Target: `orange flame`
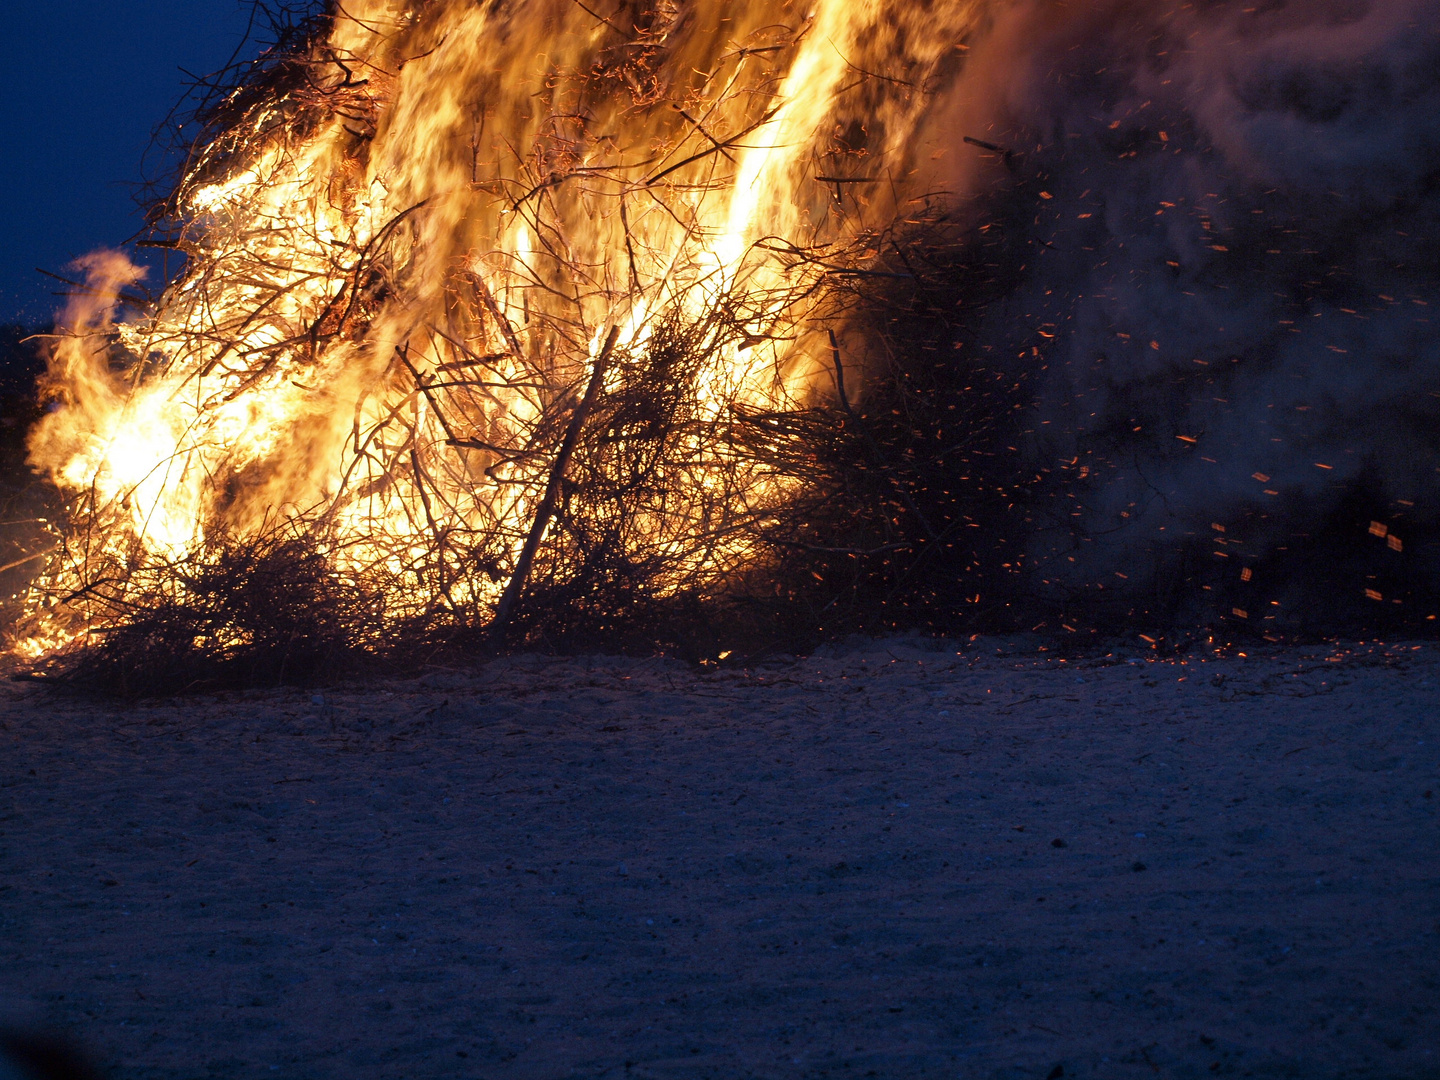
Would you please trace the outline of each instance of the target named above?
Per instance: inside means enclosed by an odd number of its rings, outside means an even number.
[[[736,406],[774,407],[815,393],[823,279],[839,261],[864,259],[866,236],[930,179],[925,124],[934,82],[951,77],[982,17],[978,2],[915,5],[901,0],[818,0],[808,9],[766,0],[623,3],[613,15],[567,0],[483,6],[466,0],[349,0],[291,77],[257,105],[233,99],[233,127],[200,153],[177,193],[179,245],[189,260],[152,311],[116,324],[116,293],[141,273],[114,252],[88,257],[89,294],[72,304],[50,374],[61,401],[32,437],[33,461],[86,505],[87,523],[36,595],[44,611],[95,561],[183,556],[216,528],[245,533],[285,515],[330,530],[348,566],[442,580],[443,602],[420,587],[400,605],[442,603],[482,618],[502,586],[473,570],[475,544],[488,544],[501,568],[513,563],[546,473],[541,447],[547,419],[571,407],[607,325],[620,326],[619,350],[642,353],[662,321],[679,317],[708,327],[700,399],[714,419]],[[715,445],[687,446],[670,505],[655,509],[651,542],[678,566],[724,570],[752,556],[746,540],[688,535],[681,523],[716,491]],[[31,652],[55,649],[85,629],[56,615],[34,632]],[[781,492],[757,470],[725,494],[760,509]]]

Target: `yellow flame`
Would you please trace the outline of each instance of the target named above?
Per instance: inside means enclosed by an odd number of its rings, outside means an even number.
[[[449,553],[453,537],[489,537],[502,569],[518,550],[549,465],[527,449],[544,418],[569,407],[611,322],[627,356],[646,350],[660,322],[679,313],[696,321],[741,293],[747,315],[742,337],[717,336],[699,394],[712,419],[738,404],[773,407],[812,393],[813,366],[804,355],[815,303],[802,278],[825,273],[823,259],[796,267],[773,247],[838,249],[890,215],[916,182],[915,138],[934,96],[926,81],[951,77],[956,44],[980,25],[976,1],[819,0],[809,9],[774,0],[700,0],[584,7],[567,0],[479,6],[471,0],[349,0],[308,54],[308,79],[244,114],[183,182],[185,268],[153,310],[116,325],[116,296],[140,273],[114,253],[89,258],[90,295],[70,307],[50,377],[61,402],[33,436],[32,459],[88,507],[83,561],[75,540],[40,592],[52,598],[95,560],[183,556],[217,528],[244,533],[286,514],[316,517],[334,531],[346,564],[415,578],[415,606],[430,602],[418,580],[428,573],[456,609],[492,604],[501,585]],[[688,571],[707,564],[724,573],[752,556],[748,540],[697,538],[664,518],[721,490],[697,443],[670,507],[655,510],[652,542]],[[758,506],[775,493],[759,472],[730,497]],[[843,188],[814,179],[827,172],[855,178]],[[49,647],[66,636],[54,627],[39,633]]]

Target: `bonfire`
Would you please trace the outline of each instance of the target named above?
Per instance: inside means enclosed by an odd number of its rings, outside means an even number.
[[[33,588],[18,648],[35,660],[89,655],[97,642],[133,671],[181,653],[276,673],[409,644],[685,644],[696,659],[719,654],[722,624],[803,626],[803,634],[898,625],[1063,627],[1119,620],[1275,619],[1284,575],[1261,564],[1334,521],[1345,491],[1366,490],[1365,518],[1415,504],[1423,480],[1344,446],[1357,426],[1313,416],[1285,438],[1254,437],[1301,372],[1324,381],[1333,340],[1278,347],[1267,307],[1239,308],[1227,282],[1298,303],[1325,258],[1301,177],[1282,196],[1203,88],[1248,16],[1155,11],[1136,24],[1022,4],[626,2],[600,8],[573,0],[511,4],[354,0],[293,26],[206,100],[185,167],[155,215],[151,243],[175,253],[178,267],[153,303],[126,299],[142,272],[118,252],[91,255],[53,354],[31,457],[69,500],[56,554]],[[1427,377],[1417,364],[1393,393],[1409,400]],[[1404,429],[1417,454],[1434,442],[1419,422]],[[1356,202],[1354,228],[1379,214]],[[1390,595],[1372,573],[1364,597]]]
[[[826,5],[778,20],[772,4],[647,5],[603,16],[577,3],[532,3],[508,9],[368,0],[333,9],[270,52],[204,117],[208,129],[167,204],[158,242],[185,256],[157,303],[117,320],[117,304],[141,273],[118,253],[94,255],[53,360],[49,386],[59,405],[34,434],[33,458],[73,500],[61,555],[37,587],[25,648],[46,655],[133,622],[139,605],[191,603],[210,569],[243,548],[313,552],[337,585],[362,596],[367,633],[444,626],[502,634],[530,573],[551,592],[622,575],[654,595],[711,596],[767,560],[765,533],[795,483],[734,429],[844,395],[846,372],[833,341],[845,315],[833,284],[866,271],[899,210],[928,185],[910,140],[929,99],[911,82],[876,76],[865,67],[879,50],[923,81],[950,64],[974,14],[951,4],[945,34],[905,33],[910,5]]]

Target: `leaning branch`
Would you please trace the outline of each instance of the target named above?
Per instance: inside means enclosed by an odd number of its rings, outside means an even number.
[[[532,564],[555,508],[566,469],[578,441],[585,420],[599,394],[619,330],[618,325],[612,325],[596,360],[584,397],[572,416],[550,474],[545,493],[511,578],[497,608],[490,630],[491,643],[497,647],[502,645],[513,613],[524,587]]]

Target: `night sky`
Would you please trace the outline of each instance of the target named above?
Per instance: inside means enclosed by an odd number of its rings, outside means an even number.
[[[189,79],[182,70],[206,74],[223,66],[245,39],[251,5],[243,0],[142,0],[138,3],[117,3],[112,0],[44,0],[38,3],[11,5],[0,45],[0,68],[8,78],[7,101],[0,118],[0,322],[36,323],[49,319],[62,301],[54,294],[60,286],[36,272],[37,267],[60,273],[71,259],[97,247],[122,244],[138,229],[141,219],[134,200],[134,186],[157,161],[144,162],[152,134],[184,93]]]

